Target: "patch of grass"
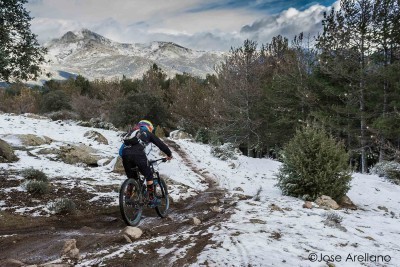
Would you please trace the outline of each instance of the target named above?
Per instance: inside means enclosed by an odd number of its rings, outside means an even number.
[[[73,200],[65,198],[60,198],[62,199],[58,199],[50,205],[49,209],[55,213],[56,214],[62,215],[69,214],[74,214],[76,211],[76,206]]]
[[[326,221],[330,221],[334,223],[339,224],[342,222],[343,218],[343,217],[336,213],[327,213],[325,214],[326,218]]]
[[[49,183],[46,181],[31,180],[26,184],[26,188],[28,192],[34,195],[43,195],[49,193],[50,189],[49,187]]]
[[[29,168],[22,170],[21,174],[25,179],[30,180],[34,180],[46,182],[48,181],[48,178],[46,174],[42,171],[32,168]]]

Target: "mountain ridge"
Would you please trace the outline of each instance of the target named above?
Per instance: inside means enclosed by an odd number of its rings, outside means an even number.
[[[46,71],[51,73],[53,79],[66,79],[65,75],[61,76],[60,73],[68,73],[72,76],[81,75],[91,80],[98,79],[104,79],[108,80],[124,76],[130,78],[141,78],[144,73],[155,63],[166,73],[168,77],[172,77],[176,74],[188,73],[194,76],[205,77],[206,75],[215,73],[215,66],[219,64],[223,61],[225,54],[221,52],[192,50],[172,42],[155,41],[148,43],[119,43],[87,29],[83,29],[76,32],[69,31],[60,37],[52,40],[44,45],[48,50],[47,58],[51,61],[43,67]]]

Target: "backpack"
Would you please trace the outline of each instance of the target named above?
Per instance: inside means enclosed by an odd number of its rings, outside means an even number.
[[[135,145],[139,143],[139,137],[140,133],[139,130],[134,130],[136,131],[131,131],[124,135],[122,139],[125,146],[131,146]]]
[[[142,146],[146,146],[146,144],[139,138],[143,135],[147,135],[146,134],[143,130],[139,129],[137,130],[131,131],[127,133],[127,134],[123,136],[123,142],[125,146],[133,146],[140,143]]]

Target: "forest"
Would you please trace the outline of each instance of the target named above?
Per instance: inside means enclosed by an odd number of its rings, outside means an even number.
[[[88,120],[92,118],[100,118],[123,130],[145,117],[166,132],[178,128],[192,134],[197,141],[213,144],[232,143],[241,149],[244,154],[253,157],[279,157],[281,149],[294,135],[298,128],[308,124],[318,124],[338,140],[342,140],[350,156],[350,163],[355,169],[365,174],[375,162],[386,160],[400,160],[400,0],[342,0],[340,9],[324,14],[321,33],[317,36],[311,36],[301,33],[291,39],[278,35],[268,43],[260,44],[252,40],[246,40],[241,47],[233,47],[220,65],[215,67],[215,73],[202,77],[194,77],[186,73],[169,77],[155,64],[148,69],[141,79],[132,79],[122,75],[119,79],[90,81],[81,75],[64,81],[50,80],[40,86],[28,87],[22,82],[15,82],[0,90],[0,110],[4,112],[46,114],[55,120],[62,119]]]

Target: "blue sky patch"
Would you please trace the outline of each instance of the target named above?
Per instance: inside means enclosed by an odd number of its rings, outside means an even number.
[[[265,0],[261,1],[253,0],[239,0],[235,1],[229,0],[223,0],[217,2],[211,3],[207,3],[191,9],[186,11],[195,13],[213,10],[223,10],[236,9],[243,8],[251,10],[256,10],[270,14],[275,14],[292,7],[300,10],[304,10],[313,5],[318,4],[325,6],[331,6],[335,1],[331,0],[313,1],[305,0],[299,1],[291,0],[287,1],[279,0]]]

